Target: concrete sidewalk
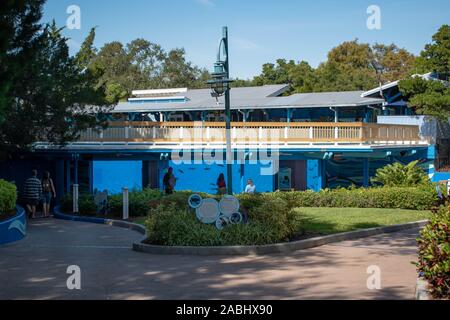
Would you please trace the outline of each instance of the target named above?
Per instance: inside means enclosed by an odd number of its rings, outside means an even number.
[[[132,243],[143,237],[135,231],[100,225],[46,219],[30,223],[29,237],[18,243],[0,247],[0,299],[413,299],[416,280],[415,268],[410,262],[417,260],[415,240],[420,230],[415,229],[402,232],[335,244],[301,251],[287,255],[249,256],[234,257],[164,256],[141,254],[131,250]],[[81,290],[71,291],[66,288],[67,277],[66,270],[69,265],[78,265],[82,271]],[[367,268],[372,265],[380,266],[382,290],[367,290]]]

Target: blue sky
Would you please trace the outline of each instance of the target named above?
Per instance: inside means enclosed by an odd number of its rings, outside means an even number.
[[[98,26],[97,33],[96,46],[101,47],[104,43],[117,40],[126,43],[136,38],[143,38],[160,44],[167,50],[181,46],[186,49],[188,59],[198,66],[211,69],[215,59],[222,26],[228,26],[230,35],[230,59],[232,76],[247,79],[259,74],[264,63],[273,62],[279,58],[305,60],[315,67],[326,59],[327,52],[333,47],[345,41],[357,38],[362,42],[396,43],[417,55],[430,40],[432,36],[442,24],[450,24],[450,0],[429,0],[425,1],[413,0],[343,0],[339,1],[323,0],[306,1],[300,0],[94,0],[47,0],[44,10],[44,22],[54,19],[62,27],[69,16],[66,12],[68,5],[78,5],[81,10],[81,30],[65,30],[65,35],[72,39],[72,51],[83,41],[92,26]],[[367,8],[371,5],[378,5],[381,10],[381,30],[369,30],[366,25],[368,17]]]

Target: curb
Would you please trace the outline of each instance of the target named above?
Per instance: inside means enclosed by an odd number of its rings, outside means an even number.
[[[94,217],[76,216],[62,213],[59,207],[54,208],[54,218],[62,220],[78,222],[84,222],[98,224],[107,225],[122,228],[129,229],[137,232],[145,236],[146,234],[146,229],[144,226],[137,224],[125,221]]]
[[[422,278],[418,278],[417,281],[415,293],[415,299],[418,300],[433,300],[433,299],[430,293],[429,286],[428,282],[424,279]]]
[[[203,256],[226,255],[260,255],[282,253],[288,253],[321,246],[332,243],[363,238],[381,234],[391,233],[404,230],[423,227],[429,222],[425,220],[398,225],[361,230],[331,235],[313,238],[294,242],[260,246],[237,246],[215,247],[192,247],[172,246],[174,247],[164,246],[149,245],[142,243],[133,243],[133,250],[138,252],[159,255],[194,255]]]

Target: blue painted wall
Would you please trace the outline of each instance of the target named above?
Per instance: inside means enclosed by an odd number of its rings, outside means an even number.
[[[133,189],[142,190],[142,161],[93,161],[93,190],[103,191],[107,189],[110,194],[122,193],[122,188],[127,187],[131,190]]]
[[[5,221],[0,222],[0,245],[6,244],[21,240],[26,236],[27,232],[27,225],[26,214],[24,209],[18,206],[17,211],[17,215],[14,217]]]
[[[315,191],[320,191],[325,185],[325,171],[324,160],[307,160],[307,189]]]
[[[161,189],[163,177],[169,167],[174,168],[174,174],[178,180],[175,190],[189,190],[214,194],[218,193],[216,183],[219,176],[222,172],[226,176],[226,165],[221,165],[215,164],[211,165],[203,164],[175,164],[172,160],[160,165],[159,171],[160,177],[160,183]],[[255,165],[246,163],[244,167],[243,182],[241,179],[241,165],[236,163],[233,167],[233,193],[242,193],[246,185],[248,179],[253,179],[258,192],[270,192],[274,190],[274,175],[261,175],[261,165]],[[265,168],[270,165],[264,165]]]

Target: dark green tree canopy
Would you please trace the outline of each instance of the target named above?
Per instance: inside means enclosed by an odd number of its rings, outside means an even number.
[[[112,103],[125,99],[131,95],[132,90],[165,88],[172,87],[204,88],[210,76],[208,72],[195,66],[185,58],[185,49],[174,49],[167,52],[161,48],[161,46],[144,39],[136,39],[125,45],[119,42],[111,42],[106,44],[95,54],[91,55],[89,67],[95,73],[101,73],[100,83],[106,86],[107,100]]]
[[[97,86],[98,79],[86,66],[87,55],[84,50],[76,57],[71,57],[66,43],[68,39],[64,38],[55,23],[45,26],[40,24],[44,1],[25,0],[21,1],[7,1],[7,11],[2,5],[1,25],[7,27],[8,33],[1,32],[0,46],[7,49],[1,52],[1,77],[8,76],[8,82],[1,81],[0,100],[2,104],[2,124],[0,128],[0,142],[2,156],[7,156],[17,151],[31,148],[34,143],[40,141],[61,144],[77,139],[80,131],[88,127],[94,127],[104,125],[92,111],[102,113],[110,107],[105,100],[104,86]],[[84,42],[88,48],[89,39]]]
[[[441,80],[425,80],[417,76],[413,76],[400,82],[399,86],[404,96],[409,101],[409,105],[415,109],[417,113],[432,116],[446,121],[450,116],[450,89],[448,79],[450,72],[450,27],[444,24],[433,37],[433,43],[426,45],[420,56],[416,61],[413,71],[422,73],[427,72],[431,72],[436,73]]]
[[[359,43],[358,40],[345,42],[329,51],[327,61],[321,64],[314,70],[305,60],[297,63],[293,60],[278,59],[275,64],[269,63],[263,65],[261,74],[257,76],[251,81],[238,81],[237,86],[241,85],[290,84],[292,89],[289,93],[336,91],[369,90],[379,85],[379,80],[384,83],[397,80],[406,77],[413,65],[415,57],[406,50],[398,47],[394,44],[389,45],[379,44],[370,45],[366,43]],[[379,79],[375,65],[378,69]]]

